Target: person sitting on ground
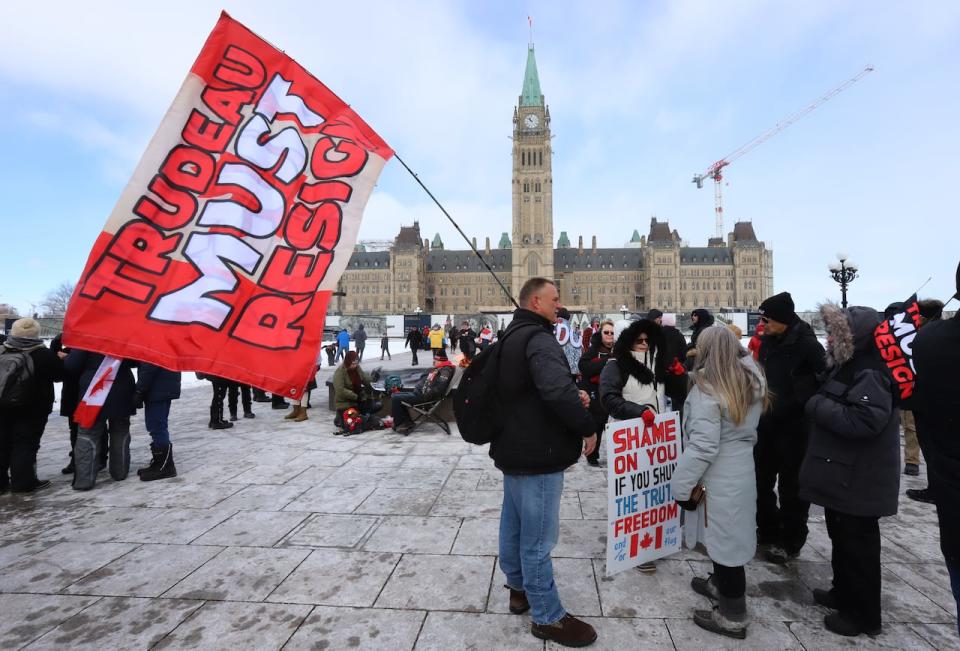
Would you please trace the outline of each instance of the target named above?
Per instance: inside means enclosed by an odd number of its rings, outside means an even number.
[[[621,333],[613,347],[613,357],[602,370],[600,378],[600,395],[603,405],[612,420],[623,420],[642,418],[648,423],[652,423],[657,415],[663,412],[665,407],[664,381],[666,374],[664,363],[662,329],[653,321],[642,319],[630,323]],[[638,570],[647,573],[656,572],[656,567],[652,561],[638,565]]]
[[[800,470],[800,494],[802,499],[824,507],[827,531],[832,543],[833,586],[829,590],[815,589],[812,596],[817,604],[832,610],[824,619],[825,629],[842,636],[875,635],[881,633],[881,544],[879,518],[897,514],[900,476],[899,411],[894,400],[892,381],[874,342],[873,332],[881,320],[873,308],[856,306],[844,309],[831,302],[820,307],[827,335],[827,377],[817,393],[805,403],[805,411],[810,421],[808,446]]]
[[[343,362],[334,373],[333,377],[334,399],[334,406],[337,414],[334,425],[341,427],[343,422],[343,413],[350,408],[355,408],[363,415],[375,414],[380,409],[381,404],[373,399],[373,390],[371,376],[361,369],[357,351],[347,351]]]
[[[713,610],[694,610],[694,623],[707,630],[740,639],[746,638],[747,620],[744,565],[754,557],[757,546],[755,531],[756,487],[753,448],[757,440],[757,426],[768,397],[765,378],[758,365],[727,328],[712,327],[702,330],[698,341],[699,353],[690,377],[692,385],[686,403],[683,421],[684,449],[671,477],[670,492],[687,512],[684,527],[685,545],[691,549],[703,543],[713,564],[713,573],[707,578],[694,578],[690,584],[694,591],[716,602]],[[702,487],[704,496],[699,502],[692,499],[698,485]]]
[[[26,316],[14,322],[7,338],[0,348],[0,354],[4,359],[1,367],[6,375],[0,398],[4,403],[0,408],[0,492],[10,489],[16,493],[27,493],[50,486],[50,480],[39,480],[36,474],[36,458],[41,438],[54,402],[54,382],[62,381],[64,374],[63,363],[60,357],[45,346],[40,336],[40,324],[35,320]],[[32,379],[18,372],[28,363],[33,366]]]
[[[434,369],[420,380],[413,391],[402,391],[394,393],[391,397],[391,414],[393,418],[393,430],[399,433],[406,434],[413,428],[414,423],[403,403],[414,404],[420,404],[433,401],[445,396],[456,371],[456,366],[449,361],[445,352],[441,349],[434,357]]]

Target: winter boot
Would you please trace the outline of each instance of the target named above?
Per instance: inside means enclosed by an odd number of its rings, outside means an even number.
[[[141,481],[151,481],[168,478],[176,477],[177,473],[172,454],[172,444],[168,444],[164,445],[155,445],[151,444],[152,460],[149,466],[138,471]]]
[[[211,406],[210,411],[210,420],[208,426],[211,429],[227,429],[234,426],[231,422],[222,420],[222,407]]]
[[[545,640],[553,641],[564,646],[581,647],[590,646],[597,638],[597,633],[591,625],[567,613],[563,618],[552,624],[531,624],[531,632],[534,637]]]
[[[75,468],[72,486],[76,490],[91,490],[95,484],[98,468],[97,439],[85,433],[79,435],[74,449],[74,464]]]
[[[271,399],[262,389],[254,388],[252,390],[252,397],[253,401],[258,402],[271,402]]]
[[[234,406],[229,408],[230,419],[231,423],[233,421],[237,421],[238,419],[238,411],[236,406]]]
[[[691,587],[695,592],[716,602],[720,597],[717,579],[715,578],[714,574],[710,574],[706,579],[699,577],[694,577],[691,581]]]
[[[116,481],[122,481],[128,476],[130,465],[130,440],[129,423],[127,422],[126,427],[120,428],[111,428],[110,435],[109,471],[112,478]]]
[[[299,407],[295,407],[296,410],[299,410],[299,412],[293,419],[294,422],[302,422],[308,419],[308,416],[306,407],[301,406]]]
[[[507,585],[503,586],[509,590],[509,609],[512,614],[522,614],[528,611],[530,607],[525,591],[521,590],[515,590]]]
[[[299,416],[300,406],[294,405],[290,413],[284,416],[284,420],[293,420]]]
[[[256,417],[253,411],[251,406],[244,406],[243,418],[248,419],[252,419]]]
[[[712,610],[694,610],[694,624],[706,630],[737,639],[745,639],[748,622],[745,597],[731,598],[725,597],[721,594],[718,599],[718,604],[714,606]]]

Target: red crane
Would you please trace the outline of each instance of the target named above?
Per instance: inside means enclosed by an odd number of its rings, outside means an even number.
[[[722,192],[723,168],[751,151],[801,119],[817,108],[854,84],[874,70],[873,66],[868,65],[856,75],[830,90],[826,93],[801,110],[793,114],[708,167],[704,173],[695,175],[692,180],[696,185],[698,189],[703,187],[704,180],[708,178],[713,179],[715,192],[716,237],[723,239],[723,213]]]

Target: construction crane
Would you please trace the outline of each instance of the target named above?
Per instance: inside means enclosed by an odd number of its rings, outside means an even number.
[[[732,163],[801,119],[823,104],[848,88],[874,70],[873,66],[868,65],[856,75],[832,89],[801,110],[795,113],[724,157],[714,163],[702,174],[695,175],[692,180],[696,185],[698,189],[703,187],[704,180],[708,178],[714,180],[715,198],[716,237],[723,239],[723,223],[724,219],[723,210],[722,191],[723,169]]]

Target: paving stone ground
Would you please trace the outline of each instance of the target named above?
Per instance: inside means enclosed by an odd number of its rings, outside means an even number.
[[[33,496],[0,495],[0,648],[190,649],[555,649],[529,635],[529,617],[510,615],[496,556],[501,477],[483,449],[428,426],[407,437],[377,431],[347,438],[336,436],[324,395],[315,395],[309,421],[292,424],[266,404],[255,403],[256,418],[222,431],[207,430],[209,385],[187,387],[172,409],[171,422],[178,478],[159,482],[113,481],[103,472],[94,491],[75,493],[59,470],[67,461],[68,439],[65,419],[51,415],[38,461],[39,476],[54,480],[54,486]],[[689,589],[690,577],[707,574],[709,561],[689,550],[661,562],[655,575],[630,571],[604,576],[605,471],[580,464],[567,472],[561,510],[561,534],[555,557],[556,578],[566,609],[591,621],[600,633],[595,649],[959,649],[955,608],[939,546],[934,507],[902,499],[899,516],[882,520],[884,633],[852,641],[823,632],[825,610],[813,604],[810,589],[828,584],[830,546],[821,512],[813,511],[809,543],[797,562],[782,568],[756,559],[747,566],[748,604],[754,620],[744,643],[701,632],[692,622],[691,609],[709,604]],[[133,464],[147,461],[149,440],[140,415],[133,421]],[[387,368],[408,364],[409,354],[400,353]],[[922,479],[906,478],[900,490],[925,484]]]

